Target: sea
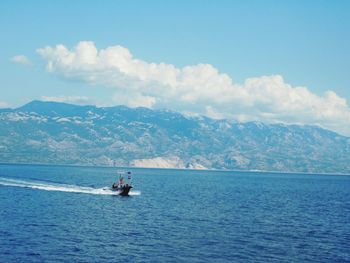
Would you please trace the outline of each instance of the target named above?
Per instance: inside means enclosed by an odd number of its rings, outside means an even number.
[[[336,175],[225,171],[209,171],[154,169],[130,169],[134,187],[129,197],[119,196],[108,188],[117,180],[117,168],[63,166],[0,164],[0,262],[275,262],[350,262],[350,176]]]

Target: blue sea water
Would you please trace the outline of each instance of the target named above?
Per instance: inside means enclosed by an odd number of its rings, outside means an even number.
[[[117,196],[102,188],[110,186],[116,178],[115,168],[76,167],[29,165],[0,165],[0,262],[350,262],[350,176],[237,172],[203,171],[150,169],[133,169],[134,190],[131,197]]]

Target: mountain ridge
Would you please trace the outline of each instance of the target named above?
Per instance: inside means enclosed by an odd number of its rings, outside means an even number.
[[[350,138],[335,133],[317,126],[307,125],[266,124],[259,122],[242,123],[231,120],[216,120],[205,117],[187,117],[179,113],[166,110],[153,110],[145,108],[129,108],[125,106],[106,107],[84,106],[55,102],[33,101],[19,108],[0,110],[0,162],[19,162],[53,164],[128,166],[164,168],[220,169],[287,171],[292,172],[325,172],[350,173]]]

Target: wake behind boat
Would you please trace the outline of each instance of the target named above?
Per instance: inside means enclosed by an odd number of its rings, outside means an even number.
[[[118,171],[119,177],[119,179],[117,183],[113,183],[111,190],[119,192],[119,195],[124,196],[128,196],[131,189],[132,187],[133,189],[132,182],[131,171],[126,172],[127,175],[127,182],[125,179],[123,175],[125,172],[123,171]]]

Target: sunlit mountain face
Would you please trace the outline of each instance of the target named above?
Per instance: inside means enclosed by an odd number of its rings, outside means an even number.
[[[176,112],[164,110],[152,110],[145,108],[130,108],[123,106],[100,108],[93,106],[80,106],[62,103],[34,101],[16,109],[0,109],[0,162],[9,163],[33,163],[89,165],[127,166],[170,168],[261,170],[278,171],[350,173],[350,139],[328,130],[316,126],[273,124],[266,124],[259,122],[242,123],[230,120],[215,120],[205,117],[188,117]]]

